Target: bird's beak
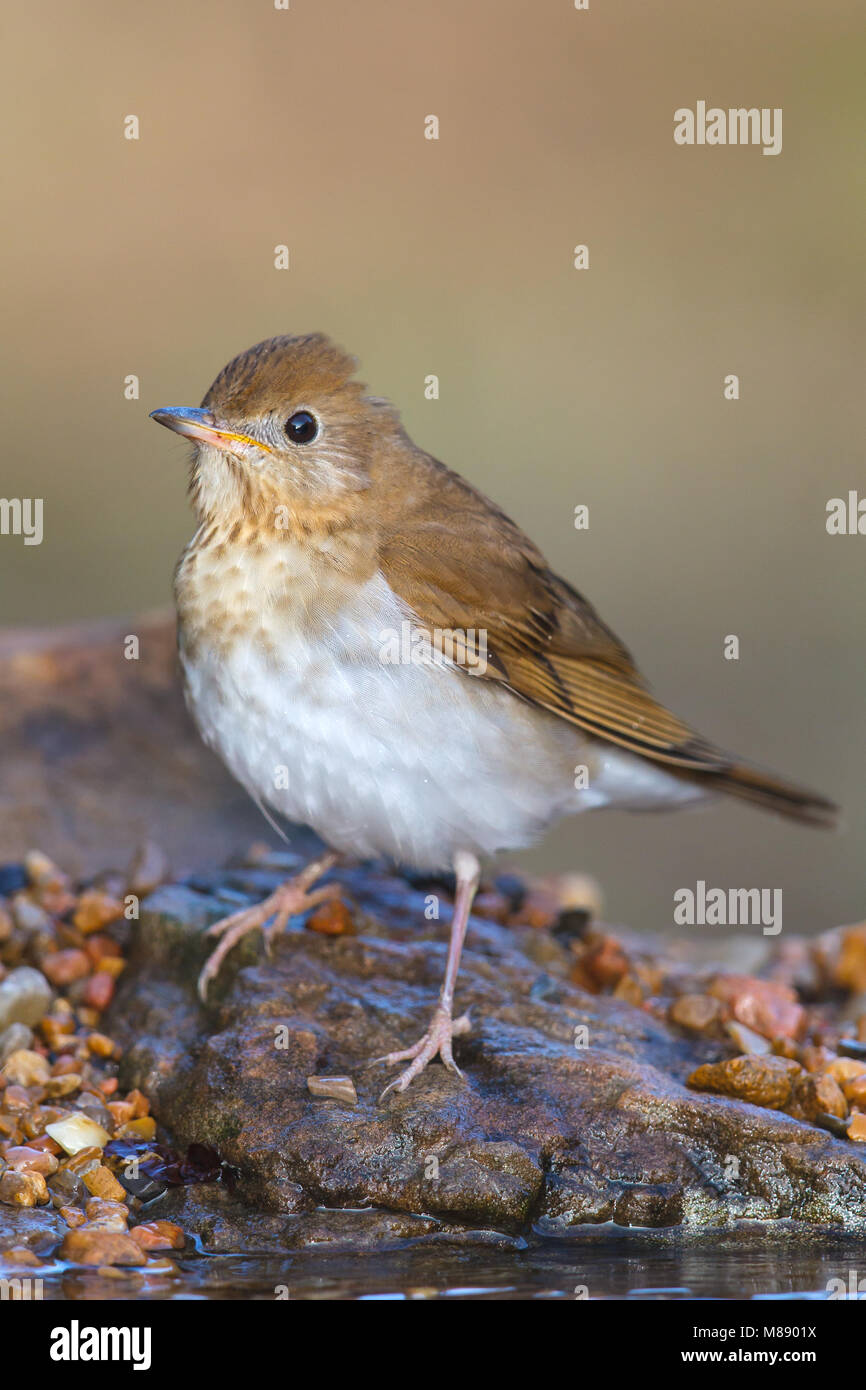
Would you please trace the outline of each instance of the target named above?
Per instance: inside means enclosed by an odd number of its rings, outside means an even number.
[[[211,412],[200,408],[168,407],[158,409],[150,413],[150,418],[183,436],[198,442],[207,443],[226,451],[231,451],[233,444],[241,443],[270,452],[268,446],[248,435],[232,431],[219,426]]]

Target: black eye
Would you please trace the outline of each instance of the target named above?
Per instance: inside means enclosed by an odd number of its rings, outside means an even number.
[[[312,441],[318,433],[318,423],[316,419],[308,410],[298,410],[286,422],[285,429],[287,436],[294,444],[305,444]]]

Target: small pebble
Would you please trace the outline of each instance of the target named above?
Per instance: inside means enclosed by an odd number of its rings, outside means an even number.
[[[733,1020],[726,1023],[726,1031],[741,1053],[756,1055],[768,1055],[771,1050],[771,1043],[767,1038],[742,1023]]]
[[[138,1089],[134,1088],[126,1095],[126,1101],[133,1106],[133,1118],[136,1119],[149,1116],[150,1112],[150,1103],[146,1096]]]
[[[353,1105],[357,1104],[357,1096],[355,1087],[351,1078],[346,1076],[309,1076],[307,1080],[308,1089],[313,1096],[338,1099]]]
[[[340,899],[335,899],[324,903],[314,911],[306,921],[306,927],[310,930],[322,934],[336,936],[354,933],[354,924],[351,912],[347,905]]]
[[[87,1171],[83,1176],[84,1183],[90,1193],[97,1197],[120,1203],[126,1195],[125,1190],[111,1172],[103,1163]]]
[[[60,1258],[74,1264],[93,1266],[137,1266],[146,1262],[146,1256],[137,1243],[127,1234],[107,1231],[97,1228],[88,1229],[84,1227],[67,1231],[59,1250]]]
[[[86,1201],[85,1209],[88,1226],[108,1230],[126,1232],[129,1213],[128,1207],[122,1201],[92,1197]]]
[[[845,1096],[836,1080],[830,1074],[820,1075],[807,1074],[797,1079],[794,1088],[793,1102],[804,1118],[816,1123],[821,1115],[830,1115],[843,1121],[849,1112]]]
[[[70,1228],[76,1228],[82,1225],[86,1219],[85,1213],[79,1207],[75,1207],[64,1205],[59,1208],[59,1214]]]
[[[102,1161],[103,1146],[89,1145],[80,1149],[66,1159],[62,1166],[61,1170],[81,1177],[85,1173]]]
[[[97,931],[123,915],[123,902],[99,889],[90,889],[80,895],[72,920],[75,926],[85,934]]]
[[[185,1245],[185,1237],[181,1228],[175,1224],[164,1220],[157,1220],[134,1227],[130,1230],[130,1235],[144,1250],[182,1249]]]
[[[138,1139],[149,1141],[155,1139],[157,1127],[155,1119],[151,1116],[146,1116],[131,1120],[120,1128],[116,1137],[121,1138]]]
[[[706,994],[698,993],[689,993],[681,996],[672,1003],[669,1009],[669,1019],[678,1025],[696,1032],[703,1032],[712,1027],[720,1017],[722,1011],[719,1001]]]
[[[10,1168],[5,1171],[0,1178],[0,1202],[10,1206],[27,1207],[44,1204],[50,1202],[50,1195],[43,1174],[30,1171],[20,1172]]]
[[[45,1176],[49,1176],[57,1172],[59,1165],[55,1155],[43,1149],[38,1149],[28,1146],[13,1146],[6,1150],[3,1156],[10,1169],[22,1171],[36,1171],[41,1173]]]
[[[87,977],[91,971],[91,962],[86,951],[75,948],[59,950],[45,957],[42,962],[43,972],[50,982],[57,987],[65,986]]]
[[[19,1050],[11,1054],[3,1066],[2,1074],[8,1082],[24,1086],[42,1085],[49,1079],[50,1067],[45,1057],[33,1050]]]
[[[101,969],[93,974],[87,981],[84,991],[84,1000],[85,1004],[101,1012],[105,1010],[112,1000],[115,989],[115,981],[113,975]]]
[[[102,1033],[94,1032],[89,1035],[87,1039],[87,1046],[89,1051],[95,1055],[104,1058],[111,1057],[115,1049],[115,1046],[111,1038]]]
[[[866,1074],[866,1065],[861,1060],[845,1057],[837,1057],[830,1064],[828,1068],[829,1073],[843,1086],[847,1083],[860,1076]]]
[[[20,966],[10,972],[0,983],[0,1033],[11,1024],[18,1023],[33,1026],[46,1014],[52,999],[52,988],[42,972],[28,966]]]
[[[866,1113],[858,1112],[851,1117],[847,1130],[848,1138],[856,1142],[866,1142]]]
[[[26,1267],[41,1267],[42,1262],[34,1252],[25,1246],[16,1246],[0,1253],[0,1264],[5,1266]]]
[[[835,983],[853,994],[866,992],[866,922],[846,929],[842,937],[840,952],[834,968]]]
[[[31,886],[38,888],[49,886],[55,888],[69,888],[69,879],[51,859],[40,850],[31,850],[25,854],[23,866],[26,877]]]
[[[55,1099],[68,1095],[79,1089],[82,1080],[81,1075],[75,1072],[68,1072],[63,1074],[50,1077],[46,1080],[45,1085],[46,1097]]]
[[[768,1038],[782,1037],[793,1038],[801,1035],[806,1019],[805,1011],[793,990],[782,984],[748,975],[725,974],[717,976],[710,986],[710,992],[729,1007],[737,1021]]]
[[[797,1062],[785,1058],[775,1057],[742,1056],[721,1062],[701,1065],[688,1078],[686,1083],[694,1089],[729,1095],[765,1108],[781,1109],[791,1100],[794,1081],[803,1071]]]
[[[33,1041],[32,1029],[22,1023],[11,1023],[0,1035],[0,1066],[2,1066],[11,1054],[16,1051],[30,1049]]]
[[[112,1137],[106,1130],[83,1112],[79,1112],[46,1127],[46,1132],[61,1145],[67,1154],[74,1155],[91,1146],[102,1150]]]
[[[850,1104],[862,1109],[866,1109],[866,1072],[843,1083],[842,1088],[845,1097]]]
[[[53,936],[54,926],[53,919],[49,913],[25,894],[19,894],[12,900],[12,914],[15,925],[22,931],[29,935],[45,934],[49,936]]]
[[[151,841],[145,841],[139,846],[134,855],[128,871],[128,891],[143,898],[168,878],[169,869],[167,857],[160,846]]]

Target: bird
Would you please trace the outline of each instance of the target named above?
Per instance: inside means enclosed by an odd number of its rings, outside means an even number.
[[[411,441],[394,406],[357,380],[358,362],[322,333],[274,336],[238,354],[221,370],[199,406],[153,410],[151,418],[193,443],[189,495],[197,526],[174,572],[179,657],[186,700],[202,737],[267,815],[310,826],[329,848],[259,903],[235,913],[210,928],[219,942],[199,976],[202,999],[228,951],[246,933],[261,928],[268,946],[292,917],[335,895],[338,885],[319,882],[340,856],[383,860],[424,873],[454,872],[456,888],[444,977],[430,1023],[418,1041],[377,1060],[389,1067],[407,1063],[381,1095],[404,1091],[435,1057],[461,1078],[451,1045],[471,1024],[453,1011],[460,957],[483,862],[531,845],[562,817],[602,807],[636,810],[681,809],[725,793],[803,823],[832,827],[838,812],[831,800],[752,766],[705,739],[653,697],[626,646],[511,519],[470,483]]]

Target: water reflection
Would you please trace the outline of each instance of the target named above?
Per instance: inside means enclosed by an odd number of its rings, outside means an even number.
[[[187,1251],[163,1274],[148,1277],[139,1271],[76,1270],[55,1266],[43,1270],[45,1298],[80,1300],[172,1299],[405,1300],[625,1299],[640,1300],[827,1298],[829,1287],[866,1288],[866,1237],[827,1232],[816,1238],[815,1232],[781,1222],[764,1228],[755,1223],[744,1229],[696,1234],[638,1231],[607,1226],[587,1227],[566,1238],[531,1240],[523,1249],[415,1247],[384,1252],[323,1253],[311,1250],[282,1255],[213,1255]]]

